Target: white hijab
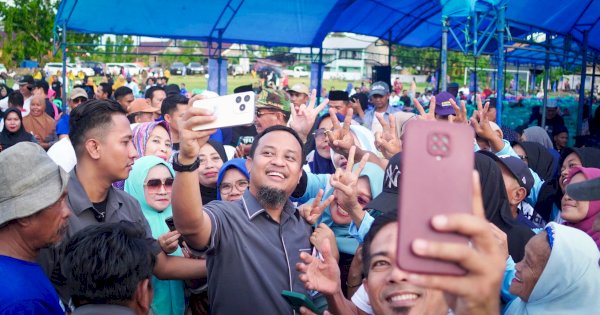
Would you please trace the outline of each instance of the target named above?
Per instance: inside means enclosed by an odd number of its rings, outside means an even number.
[[[525,302],[518,298],[509,305],[505,315],[519,314],[534,315],[585,314],[598,313],[600,309],[600,268],[599,263],[600,253],[595,243],[589,235],[583,231],[553,222],[548,224],[546,230],[550,227],[554,240],[549,259],[530,296],[529,301]]]

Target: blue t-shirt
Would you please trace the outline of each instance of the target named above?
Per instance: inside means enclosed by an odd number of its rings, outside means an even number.
[[[69,133],[69,114],[64,113],[58,121],[56,125],[56,134],[60,136],[64,134],[68,135]]]
[[[0,292],[0,315],[17,314],[49,314],[64,315],[65,311],[60,307],[58,294],[38,264],[0,255],[0,287],[3,288]]]

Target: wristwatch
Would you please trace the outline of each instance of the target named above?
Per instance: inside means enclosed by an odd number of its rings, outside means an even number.
[[[178,160],[179,154],[179,152],[176,152],[173,158],[172,165],[174,170],[178,172],[191,172],[196,170],[199,168],[200,162],[199,158],[198,158],[191,164],[186,165],[180,164]]]

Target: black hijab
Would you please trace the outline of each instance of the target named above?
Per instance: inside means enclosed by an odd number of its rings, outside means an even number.
[[[549,181],[553,179],[555,174],[556,167],[555,162],[553,157],[550,153],[547,148],[536,142],[527,142],[516,143],[522,147],[526,154],[529,168],[530,168],[539,175],[541,179],[545,181]]]
[[[217,188],[208,187],[203,185],[200,185],[201,196],[203,205],[215,200],[217,200]],[[224,163],[228,161],[227,155],[224,146],[220,142],[210,139],[206,142],[213,147],[219,155]]]
[[[535,211],[541,215],[543,219],[549,222],[551,218],[550,217],[552,213],[553,207],[555,204],[560,210],[561,206],[561,200],[564,195],[559,184],[559,178],[554,178],[553,180],[545,182],[542,186],[538,195],[538,200],[535,206]],[[580,159],[583,167],[587,167],[600,168],[600,149],[588,147],[580,148],[569,148],[562,149],[562,152],[558,167],[561,168],[564,161],[569,154],[576,153]]]
[[[3,151],[14,145],[20,142],[29,141],[34,142],[33,136],[26,131],[23,124],[23,120],[21,112],[18,108],[8,108],[3,115],[4,122],[6,123],[7,116],[11,113],[17,113],[18,117],[21,122],[20,128],[15,132],[10,132],[6,126],[5,126],[0,134],[0,145]]]
[[[534,234],[528,227],[519,224],[512,216],[511,211],[502,176],[501,170],[493,159],[481,153],[475,153],[475,168],[479,174],[486,219],[495,225],[505,233],[507,234],[509,255],[510,254],[514,261],[518,262],[523,258],[526,244]]]

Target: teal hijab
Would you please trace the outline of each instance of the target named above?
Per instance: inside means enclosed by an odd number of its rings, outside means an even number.
[[[146,200],[144,192],[144,184],[149,171],[156,166],[161,165],[168,168],[170,174],[174,177],[175,173],[170,164],[155,156],[145,156],[136,160],[129,175],[124,185],[124,190],[136,199],[140,204],[143,213],[150,226],[153,238],[158,239],[160,235],[167,233],[169,229],[165,222],[166,219],[172,216],[172,209],[170,204],[163,212],[159,212],[149,206]],[[160,280],[153,276],[152,283],[154,290],[154,298],[151,307],[154,314],[159,315],[178,315],[183,314],[185,310],[184,289],[184,282],[180,280]],[[179,248],[170,256],[182,256],[181,248]]]
[[[338,248],[340,252],[352,255],[354,255],[359,244],[358,240],[350,235],[349,230],[349,224],[338,224],[334,222],[331,216],[330,208],[328,206],[323,213],[317,224],[324,223],[332,229],[335,235]],[[369,182],[372,198],[374,198],[381,193],[383,186],[384,172],[382,168],[375,164],[367,162],[364,168],[360,174],[360,177],[367,177]],[[322,199],[324,200],[333,194],[334,189],[331,189],[325,193]],[[354,171],[358,166],[357,164],[353,168]]]

